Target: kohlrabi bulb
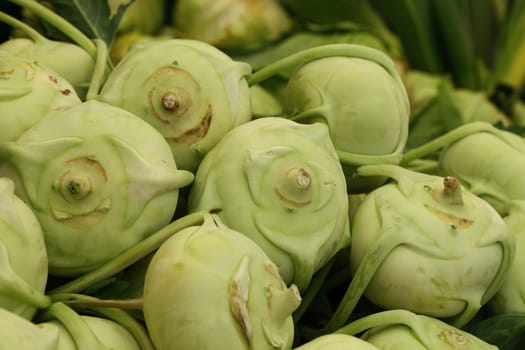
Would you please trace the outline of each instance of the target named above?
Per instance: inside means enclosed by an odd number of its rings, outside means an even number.
[[[47,68],[55,72],[73,86],[77,94],[83,98],[87,92],[93,73],[95,62],[88,52],[74,43],[46,39],[34,40],[27,38],[12,38],[0,44],[0,50],[5,50],[27,58],[39,65]]]
[[[88,271],[113,258],[171,221],[177,205],[179,188],[192,183],[193,173],[177,169],[168,144],[160,133],[143,120],[124,110],[107,104],[92,100],[49,116],[24,133],[16,142],[1,143],[0,150],[1,159],[0,174],[12,178],[16,185],[16,192],[33,210],[42,226],[46,242],[50,274],[75,275]]]
[[[118,30],[119,34],[127,32],[136,31],[147,35],[150,34],[152,35],[157,33],[161,28],[165,20],[165,11],[167,7],[167,0],[133,0],[126,9],[119,23]],[[120,0],[108,0],[109,3],[117,5],[123,1]]]
[[[128,330],[113,320],[89,315],[79,315],[69,319],[71,322],[65,324],[58,320],[53,320],[37,323],[38,327],[51,330],[57,332],[59,336],[57,346],[55,350],[76,350],[81,348],[76,345],[83,340],[75,330],[77,326],[86,327],[84,330],[92,332],[86,332],[88,336],[95,337],[99,340],[102,345],[105,346],[103,350],[109,349],[114,350],[141,350],[135,339]],[[73,330],[71,332],[68,328]]]
[[[31,319],[38,308],[47,307],[50,302],[44,295],[48,276],[48,262],[42,229],[33,211],[19,198],[15,194],[14,182],[8,178],[0,178],[0,304],[0,308],[13,312],[27,319]]]
[[[357,337],[349,335],[332,333],[316,337],[308,342],[303,344],[293,349],[297,350],[378,350],[380,349],[371,344]]]
[[[188,199],[188,211],[193,212],[203,210],[216,210],[222,221],[229,227],[245,234],[259,244],[276,264],[286,283],[295,283],[302,292],[308,285],[313,274],[337,253],[343,247],[349,243],[348,202],[345,178],[325,125],[320,123],[308,125],[277,117],[267,117],[253,120],[234,129],[223,138],[212,151],[207,154],[197,171]]]
[[[525,200],[515,200],[509,203],[509,213],[503,218],[510,228],[514,236],[516,243],[516,254],[509,272],[502,286],[490,301],[489,306],[491,310],[494,314],[500,314],[516,312],[525,312],[525,280],[522,275],[525,267]]]
[[[370,314],[351,322],[336,332],[342,334],[362,334],[360,338],[379,349],[398,350],[481,350],[499,350],[496,346],[490,344],[470,333],[436,318],[418,314],[402,309],[396,309]]]
[[[332,140],[344,167],[350,192],[367,190],[372,186],[369,178],[362,183],[354,176],[355,168],[361,165],[381,163],[399,163],[408,137],[408,124],[410,112],[408,96],[403,83],[391,59],[380,51],[368,47],[356,45],[348,45],[347,55],[324,57],[309,61],[297,69],[288,81],[283,102],[283,108],[286,116],[293,120],[304,123],[322,122],[328,125]]]
[[[236,126],[251,119],[250,92],[246,78],[251,72],[251,67],[246,63],[233,61],[230,57],[211,45],[194,40],[168,39],[140,43],[135,45],[112,71],[101,90],[99,100],[125,109],[142,118],[158,130],[166,139],[170,145],[178,167],[186,170],[195,171],[204,155],[230,130]]]
[[[298,290],[294,285],[287,287],[282,279],[276,266],[258,245],[244,235],[225,226],[216,215],[209,214],[201,226],[191,226],[178,232],[163,243],[153,256],[146,273],[144,287],[143,308],[147,329],[157,350],[184,349],[216,350],[281,349],[291,349],[295,330],[291,314],[299,305],[301,300]]]
[[[292,30],[293,20],[278,0],[178,0],[174,6],[173,15],[173,21],[177,37],[203,41],[222,49],[234,49],[242,51],[256,50],[275,42]]]
[[[352,234],[350,257],[350,266],[355,280],[354,287],[365,290],[364,294],[371,302],[385,309],[403,309],[444,319],[459,327],[465,325],[476,313],[501,287],[508,273],[515,255],[515,240],[509,227],[495,209],[485,201],[463,188],[457,178],[426,175],[405,169],[395,165],[372,165],[359,168],[360,174],[365,176],[382,174],[390,177],[396,181],[386,184],[369,193],[356,209],[351,226]]]
[[[52,113],[80,104],[80,99],[72,85],[57,73],[37,63],[32,59],[23,57],[4,50],[0,50],[0,142],[14,141],[25,131],[45,117]]]
[[[43,329],[30,321],[14,313],[0,307],[0,350],[10,350],[14,349],[19,350],[57,350],[58,338],[58,334],[57,330]]]
[[[448,174],[457,178],[473,193],[489,202],[502,216],[508,213],[510,200],[525,200],[525,186],[522,179],[525,174],[525,140],[519,135],[503,130],[494,128],[488,132],[478,132],[470,134],[450,144],[441,151],[439,158],[440,173]]]

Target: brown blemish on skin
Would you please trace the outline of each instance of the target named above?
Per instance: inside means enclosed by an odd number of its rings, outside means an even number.
[[[311,202],[311,200],[310,200],[303,202],[299,202],[291,200],[285,197],[278,189],[274,189],[275,192],[281,201],[285,202],[288,206],[298,208],[304,207],[310,204]]]
[[[461,228],[466,228],[470,227],[473,223],[473,220],[456,216],[442,211],[427,204],[425,204],[425,208],[427,209],[433,214],[441,220],[450,223],[454,224],[456,227]]]
[[[208,132],[212,117],[212,112],[211,105],[209,105],[206,113],[197,126],[186,131],[180,135],[172,138],[176,143],[183,144],[190,144],[203,138]]]

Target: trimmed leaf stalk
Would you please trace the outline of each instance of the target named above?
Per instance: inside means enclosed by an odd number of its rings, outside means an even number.
[[[189,214],[174,221],[159,230],[134,246],[130,248],[115,258],[102,265],[98,268],[49,291],[48,294],[77,293],[82,291],[94,284],[112,276],[130,266],[134,263],[143,258],[157,249],[171,236],[181,230],[188,227],[203,224],[206,213],[201,211]]]

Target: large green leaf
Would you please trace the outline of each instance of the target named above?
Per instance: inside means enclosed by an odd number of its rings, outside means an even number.
[[[46,3],[50,4],[55,12],[61,16],[80,30],[91,39],[101,38],[110,48],[116,35],[119,23],[125,10],[134,0],[46,0]]]

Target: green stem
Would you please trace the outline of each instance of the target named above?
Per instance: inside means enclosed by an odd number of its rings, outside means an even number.
[[[47,8],[37,1],[31,0],[8,0],[24,8],[28,9],[36,15],[40,17],[58,29],[90,54],[93,59],[96,59],[97,54],[97,50],[95,45],[89,37],[88,37],[81,31],[62,17],[51,10]]]
[[[47,38],[37,31],[30,26],[16,18],[6,13],[0,11],[0,21],[5,23],[12,27],[20,30],[26,34],[31,39],[36,42],[40,42],[49,41]]]
[[[98,307],[92,305],[99,305],[105,301],[95,297],[79,294],[58,294],[52,296],[53,300],[60,301],[65,303],[82,307],[87,307],[96,314],[112,320],[118,323],[130,332],[137,342],[141,350],[155,350],[155,349],[147,332],[143,325],[128,313],[120,308],[106,307]]]
[[[312,279],[308,288],[302,297],[301,303],[293,314],[294,322],[296,325],[309,307],[322,286],[324,285],[324,282],[334,263],[335,257],[334,257],[314,275]]]
[[[76,345],[78,350],[109,350],[101,343],[93,332],[80,316],[72,309],[63,303],[61,302],[55,302],[41,314],[44,320],[58,320],[65,327],[72,337]]]
[[[297,68],[309,62],[328,57],[338,56],[360,58],[373,61],[380,65],[389,72],[392,77],[399,77],[392,60],[388,55],[378,50],[366,46],[351,44],[329,44],[307,49],[292,54],[273,62],[254,73],[247,79],[250,86],[256,85],[278,73],[283,71]]]
[[[101,87],[104,81],[106,70],[106,60],[108,56],[108,49],[106,43],[101,39],[98,38],[94,40],[97,50],[97,54],[94,68],[92,76],[86,96],[86,100],[91,100],[95,99],[98,95]]]
[[[123,299],[100,299],[95,297],[83,298],[84,294],[68,293],[58,293],[50,295],[51,300],[56,301],[60,301],[69,306],[74,307],[89,307],[112,308],[116,308],[124,310],[143,310],[143,298]]]
[[[351,335],[354,336],[367,330],[377,327],[393,325],[406,325],[411,331],[411,333],[415,334],[420,342],[428,349],[432,349],[434,348],[431,341],[428,337],[429,333],[425,328],[418,315],[407,310],[397,309],[393,310],[384,311],[368,315],[354,321],[338,329],[334,333]]]
[[[351,281],[349,286],[346,291],[336,310],[329,321],[320,329],[314,329],[306,326],[301,328],[300,334],[308,339],[312,339],[321,335],[330,333],[343,326],[350,316],[375,273],[380,266],[393,249],[407,241],[403,235],[394,233],[385,232],[383,237],[369,253],[365,255]]]
[[[83,291],[91,285],[104,279],[112,276],[130,266],[134,263],[156,250],[165,241],[174,234],[183,229],[191,226],[202,225],[206,216],[206,212],[195,212],[182,217],[165,226],[136,245],[127,250],[112,260],[104,264],[98,268],[48,292],[49,295],[60,293],[75,293]]]
[[[489,123],[479,121],[481,122],[473,122],[462,125],[442,135],[437,137],[431,141],[418,147],[404,153],[400,165],[405,166],[416,159],[423,158],[429,154],[434,152],[462,138],[475,133],[482,132],[493,132],[496,128]]]

